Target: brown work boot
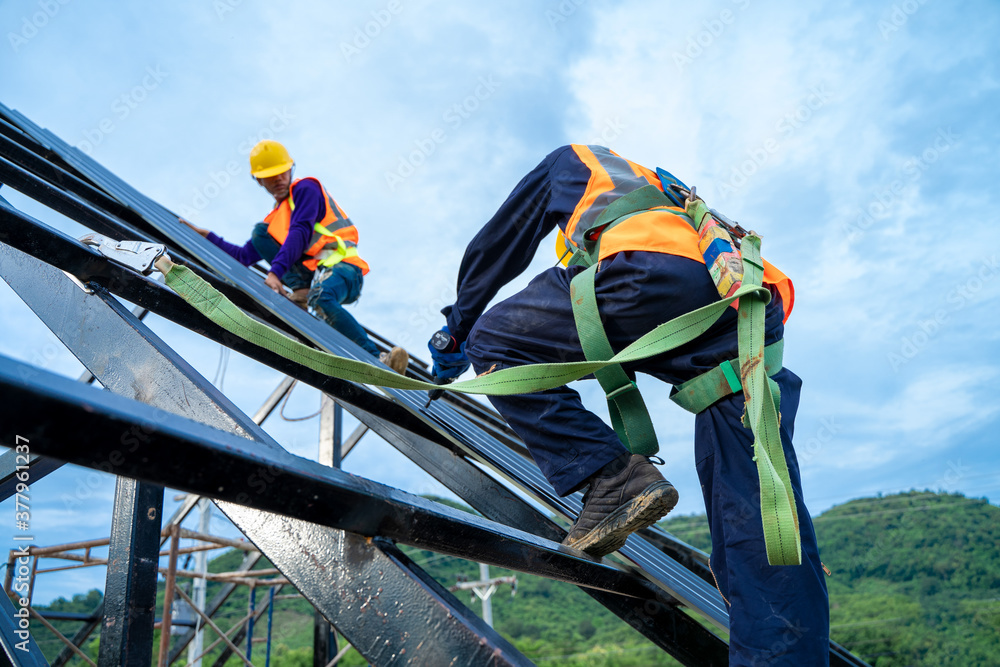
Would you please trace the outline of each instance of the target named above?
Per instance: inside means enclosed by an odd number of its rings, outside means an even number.
[[[297,306],[304,310],[308,309],[307,301],[309,292],[309,288],[303,288],[301,289],[293,290],[289,298]]]
[[[395,346],[388,352],[382,352],[379,356],[379,361],[386,365],[399,374],[404,375],[408,366],[409,358],[407,352],[401,347]]]
[[[591,477],[583,499],[584,504],[579,517],[561,544],[581,550],[593,556],[602,557],[619,549],[624,545],[629,534],[653,524],[667,514],[677,503],[678,493],[645,456],[626,454],[603,467],[598,473]]]

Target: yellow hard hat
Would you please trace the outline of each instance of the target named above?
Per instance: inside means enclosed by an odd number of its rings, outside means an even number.
[[[555,251],[560,263],[564,266],[568,266],[568,264],[574,249],[569,243],[566,237],[561,229],[557,229],[557,234],[555,242]]]
[[[254,178],[265,178],[277,175],[289,170],[294,163],[287,149],[279,142],[272,140],[263,140],[256,144],[251,150],[249,155],[251,174]]]

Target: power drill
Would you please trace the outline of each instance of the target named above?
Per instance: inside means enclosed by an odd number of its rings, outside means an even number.
[[[435,349],[443,353],[453,353],[458,351],[460,347],[458,343],[447,331],[439,330],[433,334],[430,340],[430,345]],[[431,402],[441,397],[444,393],[444,389],[436,389],[429,392],[427,403],[424,408],[429,407]],[[434,379],[435,384],[443,385],[452,382],[455,378],[447,379],[440,379],[435,376]]]

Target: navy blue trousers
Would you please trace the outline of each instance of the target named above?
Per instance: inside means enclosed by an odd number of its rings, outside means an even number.
[[[829,652],[828,600],[813,527],[802,497],[798,467],[791,440],[801,381],[786,368],[773,377],[781,388],[781,434],[798,508],[804,563],[799,566],[770,567],[765,555],[756,466],[752,459],[752,432],[741,425],[742,393],[723,399],[695,418],[696,462],[712,536],[711,564],[720,590],[730,606],[731,665],[827,665]],[[573,317],[568,286],[580,267],[550,269],[537,276],[524,290],[488,310],[477,322],[469,336],[466,351],[477,373],[530,363],[577,361],[584,359]],[[617,352],[656,326],[719,298],[703,263],[660,253],[623,252],[603,261],[595,279],[598,306],[612,347]],[[582,487],[597,470],[626,451],[615,433],[605,422],[584,407],[578,393],[567,386],[533,394],[489,399],[524,441],[536,463],[558,493],[564,496]],[[639,371],[676,385],[737,356],[736,311],[731,308],[713,327],[697,339],[670,352],[624,368],[632,377]],[[781,339],[783,310],[775,293],[766,316],[767,344]],[[655,411],[655,401],[647,396],[647,405]]]

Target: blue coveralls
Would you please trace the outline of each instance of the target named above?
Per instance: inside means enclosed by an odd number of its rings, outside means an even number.
[[[741,392],[722,400],[695,417],[696,462],[712,536],[711,566],[721,592],[730,606],[730,665],[827,665],[829,657],[829,623],[828,600],[813,527],[802,497],[797,462],[791,442],[801,380],[785,368],[774,377],[781,389],[781,434],[799,513],[803,558],[802,566],[769,566],[765,555],[756,467],[752,459],[752,433],[740,423],[744,402]],[[541,240],[557,225],[563,228],[585,191],[591,171],[568,146],[555,150],[521,181],[498,211],[469,245],[460,268],[457,303],[444,309],[451,333],[459,340],[467,339],[466,352],[477,374],[527,363],[583,361],[569,296],[570,281],[582,268],[553,268],[537,275],[525,289],[480,315],[499,289],[526,268]],[[612,348],[617,352],[659,324],[719,299],[704,263],[658,252],[623,251],[602,261],[595,280],[598,304]],[[611,427],[584,407],[576,390],[564,387],[534,394],[489,399],[523,440],[537,464],[558,493],[564,496],[582,487],[589,477],[626,451]],[[631,376],[638,370],[676,385],[737,356],[736,311],[731,309],[701,337],[669,353],[625,367]],[[766,315],[767,345],[782,338],[783,311],[780,296],[775,290]]]

